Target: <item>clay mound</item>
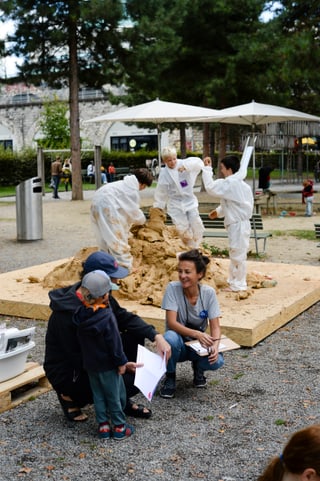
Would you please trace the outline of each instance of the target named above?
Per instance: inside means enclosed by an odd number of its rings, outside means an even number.
[[[150,208],[149,220],[142,226],[133,226],[129,242],[134,261],[132,273],[126,278],[119,280],[120,290],[116,292],[116,297],[121,299],[133,300],[140,304],[161,307],[162,296],[169,281],[178,280],[177,267],[177,254],[188,249],[179,237],[175,227],[165,225],[165,213],[159,209]],[[67,286],[79,281],[82,270],[82,263],[90,254],[99,249],[96,247],[87,247],[79,251],[70,261],[58,266],[43,279],[42,283],[43,287],[51,289]],[[227,286],[227,270],[216,258],[212,258],[207,268],[206,283],[218,291]],[[270,282],[267,286],[265,276],[257,272],[248,274],[248,285],[253,288],[266,287],[271,287]],[[250,296],[250,291],[239,294],[231,293],[239,300]],[[203,255],[211,256],[210,250],[202,249]]]
[[[82,264],[91,253],[97,251],[99,247],[86,247],[77,252],[75,256],[69,261],[62,264],[58,266],[52,271],[47,274],[42,280],[42,284],[44,288],[53,289],[69,286],[79,281],[82,270]]]

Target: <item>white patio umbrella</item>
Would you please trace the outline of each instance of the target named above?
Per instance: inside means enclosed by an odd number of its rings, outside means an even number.
[[[320,122],[320,117],[312,115],[299,111],[269,104],[258,103],[253,100],[252,102],[219,110],[215,114],[198,120],[204,122],[219,122],[233,124],[238,124],[251,126],[252,129],[256,126],[272,123],[284,122],[292,120],[314,122]]]
[[[158,99],[153,101],[126,108],[122,108],[116,111],[87,120],[86,123],[91,122],[116,122],[116,121],[137,123],[142,122],[154,123],[157,126],[158,138],[159,166],[160,164],[160,154],[161,124],[166,123],[197,122],[197,119],[216,114],[218,110],[178,103],[163,101]]]
[[[200,122],[217,122],[233,124],[247,125],[251,127],[252,134],[254,137],[254,131],[256,126],[272,123],[295,121],[320,122],[320,117],[304,113],[300,111],[289,109],[283,107],[266,104],[258,103],[253,100],[252,102],[219,110],[213,115],[197,120]],[[253,190],[255,193],[255,151],[253,151]]]

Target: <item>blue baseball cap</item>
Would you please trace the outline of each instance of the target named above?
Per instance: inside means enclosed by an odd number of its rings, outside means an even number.
[[[113,256],[103,251],[98,251],[91,254],[86,260],[83,265],[84,274],[97,270],[102,270],[108,275],[113,278],[121,279],[128,276],[129,272],[127,268],[120,266],[116,260]]]

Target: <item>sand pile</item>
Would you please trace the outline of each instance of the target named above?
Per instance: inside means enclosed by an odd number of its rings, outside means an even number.
[[[79,281],[82,270],[82,264],[91,253],[98,250],[98,247],[86,247],[77,252],[75,256],[71,260],[60,265],[50,272],[43,278],[42,283],[42,287],[50,289],[56,289],[56,288],[69,286]]]
[[[165,213],[158,209],[150,208],[149,220],[142,226],[134,226],[131,230],[132,236],[129,241],[134,260],[132,273],[127,277],[119,281],[120,290],[115,292],[118,298],[133,300],[140,304],[160,306],[164,291],[168,282],[178,279],[177,270],[177,254],[187,249],[179,237],[175,227],[165,225]],[[82,263],[90,254],[98,249],[97,247],[89,247],[81,250],[69,261],[57,267],[44,278],[42,282],[43,287],[51,289],[67,286],[78,281],[82,270]],[[218,291],[227,286],[227,269],[223,267],[218,258],[212,258],[208,267],[205,282],[213,287]],[[248,284],[250,288],[271,287],[276,283],[271,283],[264,275],[257,272],[250,272],[248,276]],[[247,298],[250,294],[250,289],[246,293],[235,294],[237,299]],[[203,253],[210,257],[210,251],[203,249]]]

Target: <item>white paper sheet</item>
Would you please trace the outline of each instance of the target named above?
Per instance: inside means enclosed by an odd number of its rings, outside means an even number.
[[[134,384],[142,393],[149,401],[151,401],[156,388],[160,380],[166,371],[166,359],[161,357],[160,355],[152,352],[147,349],[142,345],[138,345],[137,359],[136,362],[144,365],[136,369]]]
[[[227,337],[226,336],[222,336],[219,345],[219,352],[223,352],[231,350],[240,348],[240,345],[236,343]],[[186,344],[187,345],[196,351],[198,355],[202,356],[206,356],[208,355],[208,351],[206,348],[202,347],[199,341],[195,340],[191,341],[187,341]]]

